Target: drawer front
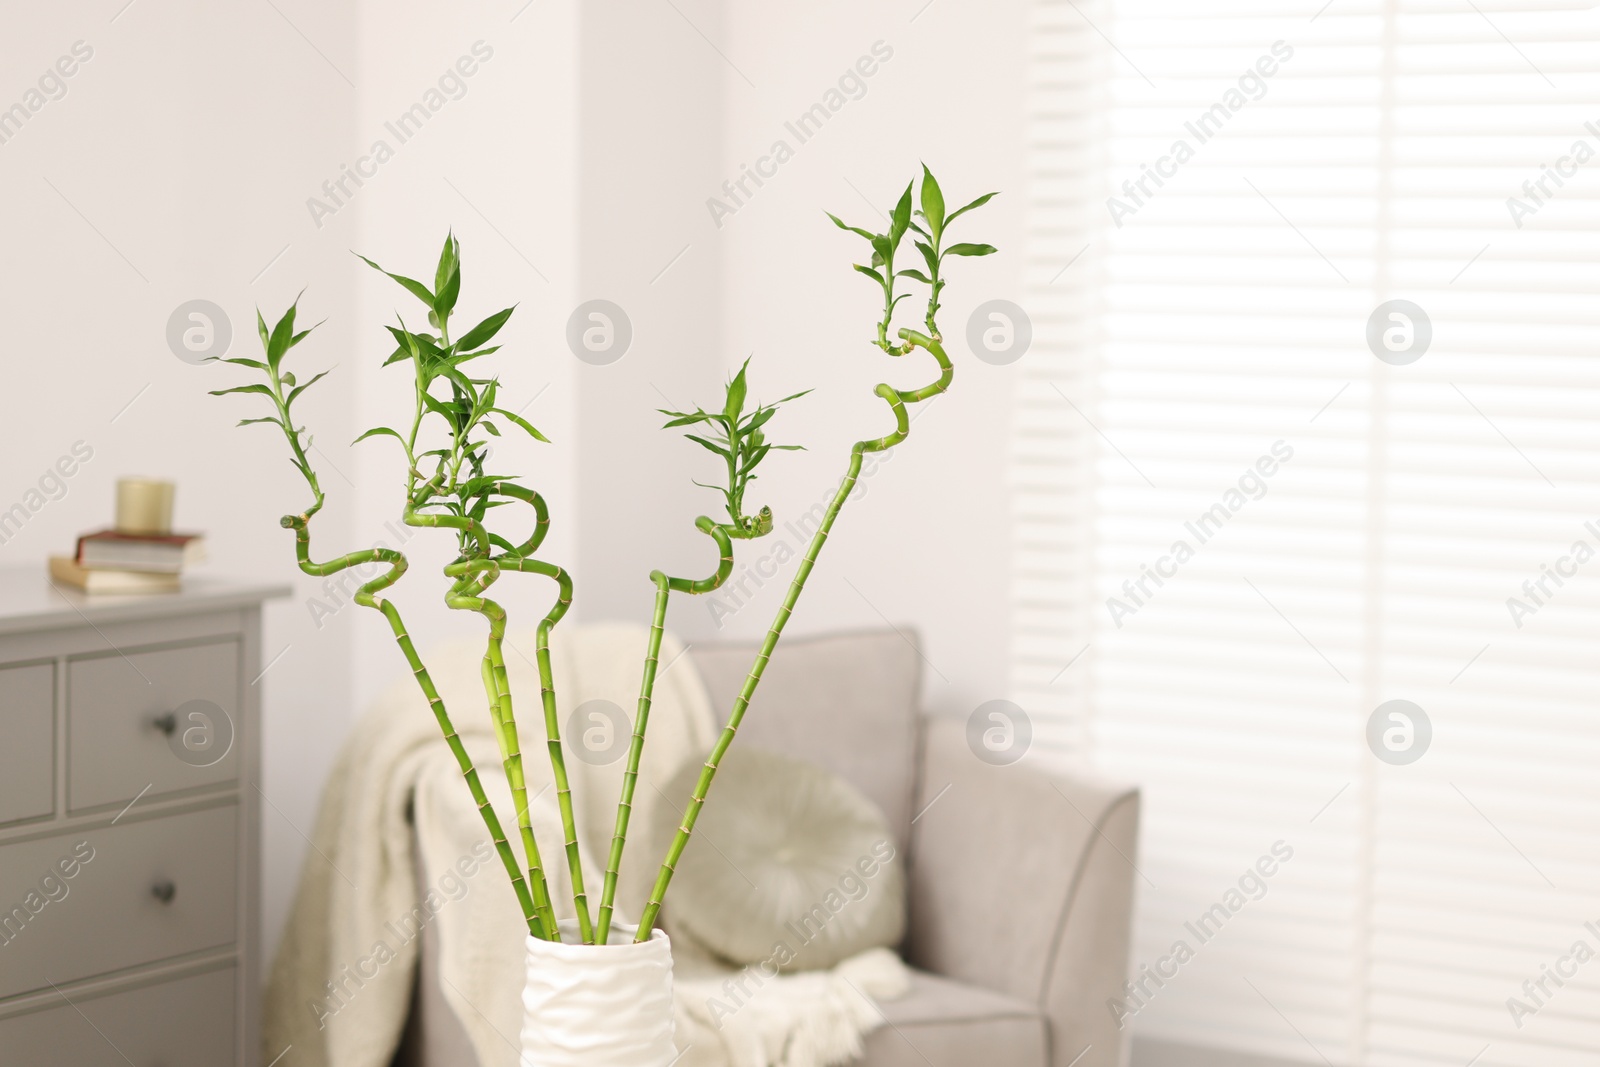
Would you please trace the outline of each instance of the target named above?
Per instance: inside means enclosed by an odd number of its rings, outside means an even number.
[[[129,819],[114,826],[0,846],[0,998],[184,954],[233,944],[236,930],[238,806],[229,804],[218,808],[138,822]]]
[[[50,663],[0,669],[0,737],[5,739],[0,746],[0,825],[21,820],[51,815],[54,810],[54,668]]]
[[[236,642],[74,659],[70,664],[68,678],[69,755],[69,807],[75,810],[126,804],[148,787],[151,795],[233,781],[237,775],[239,647]],[[207,728],[214,743],[226,735],[230,743],[221,758],[194,745],[185,749],[185,739],[204,745]],[[191,718],[197,707],[204,714],[214,723]]]
[[[74,996],[69,1003],[0,1021],[0,1055],[8,1067],[128,1067],[225,1067],[235,1062],[234,998],[236,975],[231,968],[117,993],[89,998]]]

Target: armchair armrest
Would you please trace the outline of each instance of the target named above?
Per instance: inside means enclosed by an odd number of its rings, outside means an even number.
[[[967,746],[964,721],[932,718],[927,724],[910,857],[910,910],[906,957],[916,967],[1033,1002],[1049,1021],[1051,1067],[1121,1067],[1127,1059],[1127,1040],[1105,1005],[1121,994],[1129,960],[1139,805],[1138,790],[1086,771],[1025,761],[996,767],[979,760]]]

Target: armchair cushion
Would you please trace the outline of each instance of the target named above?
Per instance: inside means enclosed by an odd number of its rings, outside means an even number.
[[[773,959],[778,943],[789,949],[774,962],[783,971],[827,970],[869,949],[898,946],[905,930],[905,888],[902,858],[877,807],[848,782],[819,767],[757,748],[734,745],[723,757],[714,800],[702,809],[691,840],[677,864],[671,903],[664,913],[664,925],[676,944],[691,940],[726,962],[745,966]],[[676,800],[656,806],[650,855],[663,854],[683,819]],[[665,789],[670,798],[688,797],[703,769],[700,759],[687,761]]]
[[[1018,999],[914,969],[908,994],[880,1006],[886,1024],[867,1036],[861,1067],[1048,1067],[1046,1021],[1036,1006]]]

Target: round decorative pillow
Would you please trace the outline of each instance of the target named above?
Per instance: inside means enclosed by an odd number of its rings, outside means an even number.
[[[674,939],[686,938],[735,965],[765,964],[782,971],[825,969],[868,949],[898,945],[905,928],[905,883],[898,849],[883,813],[854,787],[822,768],[773,753],[735,746],[725,754],[693,835],[678,864],[664,912],[666,929]],[[696,759],[680,769],[665,792],[671,803],[658,804],[652,834],[664,852],[703,765]]]

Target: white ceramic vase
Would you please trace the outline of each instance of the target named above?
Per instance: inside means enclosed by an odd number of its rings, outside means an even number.
[[[658,928],[645,943],[633,944],[637,927],[613,925],[607,946],[582,946],[575,919],[561,922],[562,943],[527,938],[521,1067],[669,1067],[678,1056],[674,1043],[671,951],[668,936]]]

